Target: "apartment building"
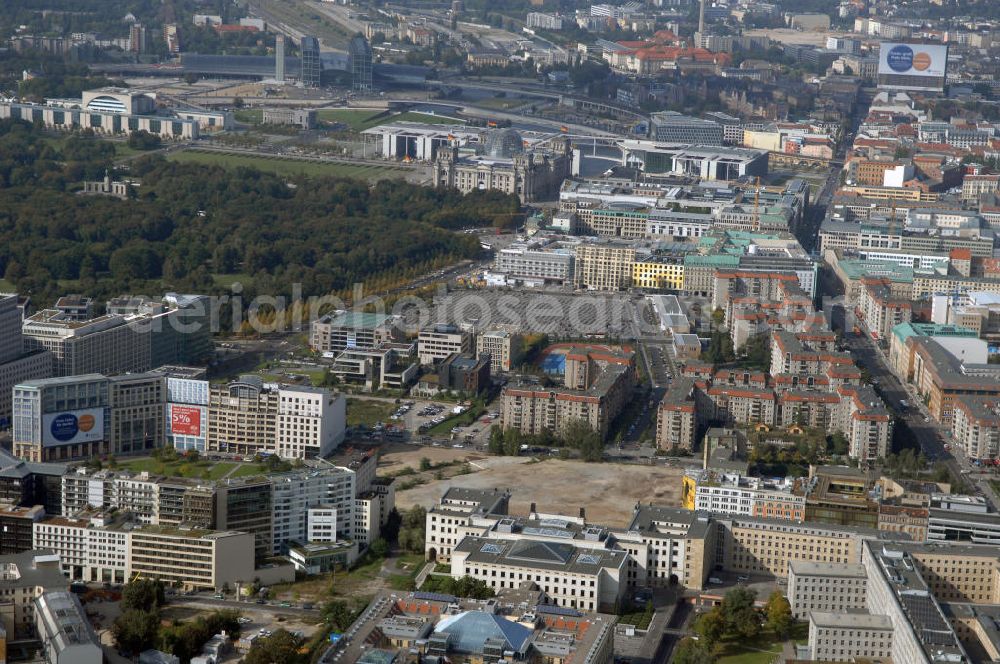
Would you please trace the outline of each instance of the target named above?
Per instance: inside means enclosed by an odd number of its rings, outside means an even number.
[[[1000,457],[1000,398],[981,398],[963,399],[956,401],[953,410],[951,433],[952,440],[961,448],[970,459],[992,461]]]
[[[911,380],[921,397],[927,400],[927,405],[932,417],[947,427],[951,426],[956,404],[960,401],[969,401],[978,397],[989,398],[1000,397],[1000,381],[990,365],[964,364],[935,340],[927,337],[912,337],[905,342],[913,351],[913,372]]]
[[[574,284],[578,289],[615,291],[630,287],[636,253],[634,247],[630,245],[608,242],[602,243],[589,243],[581,244],[576,247],[575,259]]]
[[[656,444],[658,449],[669,450],[679,449],[693,451],[697,442],[698,424],[696,404],[697,395],[693,379],[679,375],[672,381],[657,410],[656,429]]]
[[[859,563],[838,564],[832,563],[819,563],[806,560],[789,562],[787,594],[793,617],[800,620],[808,620],[810,612],[831,612],[838,613],[856,610],[863,610],[866,606],[866,596],[867,574],[863,566]]]
[[[417,340],[417,353],[420,364],[425,365],[433,365],[446,358],[453,353],[468,354],[473,351],[473,337],[471,333],[450,325],[436,325],[420,331]]]
[[[496,330],[484,331],[476,335],[476,358],[483,358],[489,356],[491,374],[495,375],[501,373],[509,372],[519,367],[523,353],[523,339],[521,335],[504,330]]]
[[[894,297],[892,285],[888,279],[873,277],[861,278],[861,285],[858,302],[857,313],[866,326],[869,333],[875,340],[888,344],[891,337],[891,330],[897,325],[912,322],[912,300]]]
[[[617,352],[587,347],[576,347],[567,352],[563,386],[548,387],[526,380],[508,384],[502,392],[501,422],[504,429],[514,428],[526,434],[538,434],[544,430],[560,435],[571,422],[580,421],[586,423],[603,438],[607,436],[612,421],[625,407],[636,381],[634,355],[630,352]]]

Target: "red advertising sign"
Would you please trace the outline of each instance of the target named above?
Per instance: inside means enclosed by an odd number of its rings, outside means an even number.
[[[170,410],[171,432],[172,434],[200,436],[201,411],[199,407],[183,406],[173,404]]]

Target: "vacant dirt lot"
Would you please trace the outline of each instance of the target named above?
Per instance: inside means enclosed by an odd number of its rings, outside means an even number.
[[[675,468],[603,463],[593,464],[575,461],[552,460],[530,463],[525,458],[489,457],[472,464],[488,466],[483,470],[451,479],[430,481],[414,488],[396,493],[396,504],[402,509],[417,505],[429,506],[437,502],[448,487],[455,486],[474,488],[509,488],[512,492],[511,513],[526,514],[532,501],[540,511],[576,515],[580,507],[585,507],[588,522],[617,525],[629,520],[637,501],[675,506],[679,505],[682,470]]]
[[[378,470],[378,475],[392,475],[407,467],[419,469],[421,459],[426,458],[433,464],[449,463],[455,461],[464,461],[477,462],[488,457],[469,448],[463,448],[420,446],[398,443],[387,443],[380,447]]]

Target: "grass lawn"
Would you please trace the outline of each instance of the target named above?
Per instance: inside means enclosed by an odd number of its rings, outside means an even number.
[[[250,477],[264,474],[268,471],[262,464],[252,463],[243,463],[228,477],[233,478]]]
[[[782,651],[782,643],[772,631],[762,631],[757,637],[750,639],[734,638],[723,640],[716,649],[718,657],[717,664],[770,664]],[[797,632],[794,628],[791,637],[795,637]]]
[[[416,112],[405,112],[398,115],[392,116],[389,120],[396,122],[404,121],[408,122],[430,124],[465,124],[464,120],[447,116]]]
[[[379,180],[402,176],[405,170],[389,166],[362,164],[334,163],[325,163],[270,157],[209,152],[185,151],[173,152],[168,158],[173,161],[218,165],[226,168],[249,167],[282,175],[294,175],[346,177],[369,180]]]
[[[251,124],[260,124],[262,121],[263,109],[242,109],[234,112],[234,117],[236,121]]]
[[[227,274],[213,273],[211,276],[216,286],[223,288],[231,288],[235,283],[239,283],[242,285],[247,285],[252,283],[253,277],[247,273],[241,273]]]
[[[389,417],[396,410],[396,406],[389,402],[349,398],[346,405],[347,417],[347,426],[355,426],[361,424],[370,426],[380,422],[386,423],[390,421]]]
[[[345,123],[352,131],[361,131],[389,121],[390,115],[378,110],[338,109],[318,109],[316,118],[321,121]]]
[[[166,462],[151,458],[143,458],[119,463],[123,468],[136,472],[148,472],[152,474],[201,479],[217,479],[233,468],[234,464],[226,463],[216,463],[205,461],[192,462],[180,460]]]

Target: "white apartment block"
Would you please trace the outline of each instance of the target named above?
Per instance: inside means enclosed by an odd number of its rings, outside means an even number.
[[[789,563],[787,594],[793,616],[800,620],[808,619],[810,612],[832,612],[836,613],[854,610],[863,610],[866,605],[866,595],[867,575],[863,566],[849,563],[845,564],[823,563],[796,560]]]
[[[328,526],[331,520],[336,524],[336,538],[353,539],[352,525],[354,521],[355,475],[352,470],[336,467],[283,474],[272,479],[273,493],[273,532],[274,554],[281,553],[283,548],[293,541],[303,544],[310,541],[311,509],[324,508],[314,514],[323,522],[323,527]],[[325,512],[330,510],[335,513],[332,517]]]
[[[446,325],[439,325],[419,331],[417,343],[417,350],[419,362],[423,365],[432,365],[454,353],[471,354],[473,350],[472,334],[452,326]]]

